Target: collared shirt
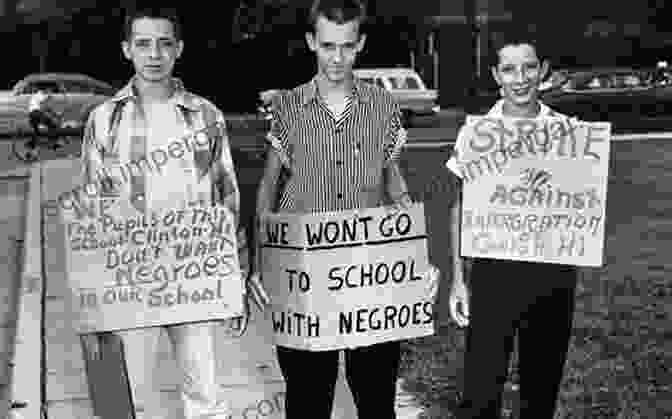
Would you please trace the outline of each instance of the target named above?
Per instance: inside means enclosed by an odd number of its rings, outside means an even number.
[[[86,125],[82,148],[82,177],[85,184],[96,185],[102,193],[112,193],[145,201],[140,211],[158,211],[167,209],[184,208],[195,203],[206,205],[216,202],[227,206],[233,214],[238,227],[240,196],[223,115],[212,103],[185,90],[179,79],[173,79],[173,96],[168,100],[174,110],[175,120],[166,123],[174,128],[168,139],[154,138],[150,144],[147,137],[152,132],[132,80],[113,97],[92,110]],[[238,229],[238,242],[241,268],[244,272],[247,267],[246,240],[243,229]],[[142,178],[145,183],[141,196],[133,197],[132,186],[134,178]],[[119,121],[115,124],[112,120],[118,111]],[[215,122],[210,126],[205,126],[208,121]],[[110,178],[115,181],[111,187]]]
[[[377,86],[354,80],[350,99],[343,113],[337,120],[319,95],[316,78],[290,91],[281,92],[273,98],[271,128],[266,138],[290,174],[281,195],[279,212],[308,213],[375,207],[383,204],[385,195],[384,169],[397,160],[407,137],[401,122],[399,107],[390,94]]]
[[[467,140],[458,134],[452,155],[448,161],[445,164],[448,169],[457,176],[461,178],[462,176],[458,163],[460,152],[463,148],[463,144]],[[540,106],[539,112],[533,119],[552,117],[567,117],[566,115],[556,112],[542,102],[538,102]],[[500,118],[504,117],[503,108],[505,100],[500,100],[496,102],[486,115],[487,116],[496,118]]]

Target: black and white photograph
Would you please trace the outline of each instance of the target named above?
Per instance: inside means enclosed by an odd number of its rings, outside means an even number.
[[[5,41],[0,77],[0,307],[0,419],[672,419],[672,267],[666,256],[672,237],[672,77],[672,2],[663,0],[539,2],[528,0],[232,0],[209,4],[131,0],[0,0],[0,33]]]

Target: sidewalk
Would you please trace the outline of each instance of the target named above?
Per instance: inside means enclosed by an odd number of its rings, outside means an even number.
[[[8,395],[12,400],[28,404],[17,410],[23,418],[40,418],[40,412],[40,335],[41,265],[39,247],[39,215],[39,177],[31,176],[31,170],[23,169],[4,171],[0,175],[0,182],[2,186],[2,222],[0,223],[1,237],[7,238],[1,242],[13,247],[13,251],[1,252],[13,258],[5,261],[4,268],[0,276],[16,276],[20,283],[17,328],[13,361],[14,365],[11,380],[12,386]],[[5,286],[13,281],[2,280]]]

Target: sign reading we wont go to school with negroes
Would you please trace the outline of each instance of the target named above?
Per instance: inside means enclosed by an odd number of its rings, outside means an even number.
[[[415,204],[407,210],[393,211],[385,208],[304,214],[268,214],[261,219],[265,226],[265,237],[262,246],[263,282],[271,297],[270,315],[276,344],[287,347],[319,351],[366,346],[377,343],[426,336],[434,333],[432,305],[428,290],[431,285],[423,204]]]
[[[75,211],[61,211],[65,229],[66,264],[69,285],[72,295],[72,302],[79,317],[76,326],[77,333],[99,332],[223,319],[240,315],[243,310],[243,285],[238,258],[235,228],[230,210],[224,206],[197,206],[142,214],[132,207],[128,199],[111,198],[99,198],[102,210],[98,217],[78,217]]]
[[[610,152],[611,124],[602,122],[586,122],[568,118],[553,117],[533,119],[482,117],[469,116],[460,131],[456,145],[458,158],[457,169],[461,175],[464,184],[461,223],[461,254],[465,256],[565,264],[579,266],[602,266],[603,260],[609,158]]]

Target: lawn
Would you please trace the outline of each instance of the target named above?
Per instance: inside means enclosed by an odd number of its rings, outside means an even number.
[[[672,283],[669,251],[672,234],[672,145],[664,141],[648,141],[615,143],[612,147],[607,210],[605,265],[601,268],[583,270],[577,291],[573,334],[555,419],[608,419],[672,419]],[[447,308],[449,284],[447,280],[442,285],[437,315],[439,326],[435,336],[409,341],[404,345],[401,373],[407,390],[425,407],[424,419],[449,419],[460,397],[465,333],[450,322]],[[425,198],[430,236],[430,257],[449,276],[446,204],[453,194],[445,184],[446,177],[441,166],[448,154],[447,150],[406,151],[402,164],[416,199]],[[504,397],[504,416],[515,418],[517,403],[517,379],[514,360]]]

